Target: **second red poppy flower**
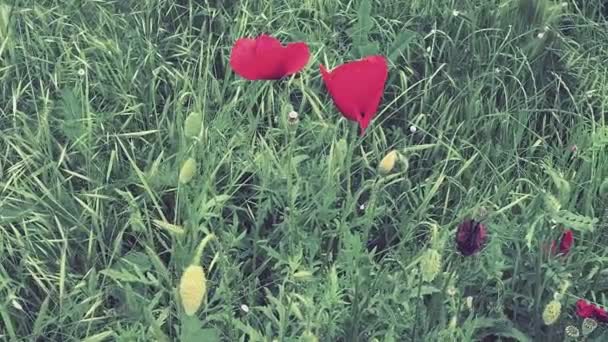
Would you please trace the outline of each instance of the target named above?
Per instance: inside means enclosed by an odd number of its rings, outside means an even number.
[[[320,64],[320,69],[324,83],[338,110],[349,120],[357,122],[363,135],[370,122],[376,114],[383,94],[385,85],[388,75],[388,68],[386,60],[383,56],[376,55],[343,64],[330,71]]]

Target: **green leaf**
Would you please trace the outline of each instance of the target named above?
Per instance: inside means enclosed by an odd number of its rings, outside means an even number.
[[[485,334],[480,334],[480,338],[490,335],[512,338],[520,342],[532,342],[532,339],[519,330],[514,327],[513,326],[512,322],[502,319],[479,318],[475,320],[475,324],[476,330],[486,330]]]
[[[220,342],[219,334],[218,330],[214,328],[210,328],[202,329],[202,322],[195,316],[184,316],[181,321],[180,342]]]
[[[393,61],[393,63],[398,56],[408,45],[416,36],[416,32],[409,30],[402,30],[394,40],[392,45],[389,49],[388,60]]]
[[[369,40],[369,34],[372,28],[371,5],[370,0],[360,0],[357,10],[357,20],[354,26],[348,31],[352,40],[352,45],[355,56],[359,58],[372,54],[376,54],[379,49],[377,43],[371,43]]]
[[[132,272],[127,271],[110,269],[100,271],[101,275],[102,274],[109,277],[118,282],[137,283],[141,283],[149,285],[155,285],[155,283],[149,280],[144,277],[138,277]]]
[[[82,101],[72,89],[67,88],[62,91],[62,97],[60,109],[62,110],[63,125],[62,126],[63,132],[67,138],[74,142],[78,141],[85,133],[85,127],[83,119]]]
[[[81,341],[86,342],[99,342],[108,340],[108,338],[115,337],[115,335],[114,331],[110,330],[111,331],[107,331],[90,336],[83,340]]]
[[[364,44],[360,46],[359,46],[358,50],[361,57],[378,54],[379,50],[379,44],[376,42],[368,42]]]

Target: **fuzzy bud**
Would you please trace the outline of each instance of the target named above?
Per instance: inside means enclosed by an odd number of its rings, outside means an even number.
[[[179,292],[183,307],[186,314],[187,315],[191,316],[195,314],[201,306],[207,290],[205,273],[203,267],[198,265],[190,265],[185,269],[180,281],[179,288]]]

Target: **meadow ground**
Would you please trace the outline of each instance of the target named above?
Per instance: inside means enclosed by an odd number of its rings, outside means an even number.
[[[496,341],[606,340],[608,273],[608,124],[608,11],[601,0],[436,0],[242,0],[20,0],[0,4],[0,340],[17,341]],[[319,63],[329,67],[373,53],[382,54],[389,60],[389,77],[378,113],[363,137],[336,109],[319,74]],[[296,75],[277,81],[248,81],[235,75],[228,62],[235,39],[269,33],[284,42],[306,41],[312,54],[308,65]],[[469,218],[483,222],[488,234],[480,251],[465,257],[454,247],[457,225]],[[180,293],[180,276],[191,262],[203,266],[207,280],[192,281],[193,293]],[[388,173],[379,173],[378,164],[391,149],[398,152],[397,166]],[[551,240],[559,244],[566,229],[574,233],[574,245],[551,252]],[[198,290],[207,293],[202,307],[181,304]],[[290,110],[299,112],[299,123],[288,122]],[[181,170],[188,157],[197,163]],[[599,307],[584,306],[583,298]]]

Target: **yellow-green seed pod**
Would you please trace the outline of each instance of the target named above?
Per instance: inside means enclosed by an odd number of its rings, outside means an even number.
[[[598,325],[597,321],[591,318],[586,318],[583,320],[582,327],[582,334],[585,336],[589,335],[596,329]]]
[[[185,121],[184,126],[184,133],[186,137],[190,138],[198,136],[200,132],[202,123],[202,114],[198,112],[193,112],[188,115]]]
[[[195,314],[202,304],[207,291],[206,284],[206,276],[203,267],[198,265],[189,265],[183,272],[179,286],[179,292],[183,307],[186,315],[191,316]]]
[[[561,304],[560,302],[556,300],[551,300],[546,306],[543,312],[542,317],[545,324],[546,325],[551,325],[555,323],[559,317],[561,313]]]
[[[393,150],[388,153],[385,156],[380,162],[378,166],[379,171],[383,174],[387,174],[391,172],[394,168],[399,156],[397,151]]]
[[[300,342],[317,342],[319,341],[317,337],[311,332],[309,331],[305,331],[300,338]]]
[[[189,158],[183,165],[180,171],[179,178],[179,182],[183,184],[186,184],[191,181],[195,174],[197,170],[197,164],[194,158]]]
[[[441,270],[441,255],[434,249],[428,249],[424,254],[421,259],[420,264],[422,279],[427,282],[432,282]]]
[[[603,198],[608,198],[608,178],[602,182],[600,186],[599,191],[600,196],[605,197]]]

